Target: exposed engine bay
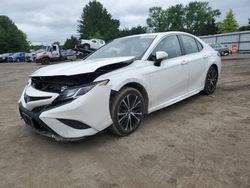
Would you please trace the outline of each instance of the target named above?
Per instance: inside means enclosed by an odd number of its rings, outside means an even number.
[[[68,76],[63,75],[53,76],[35,76],[31,77],[31,85],[36,89],[47,92],[60,93],[62,92],[62,87],[67,87],[67,88],[81,85],[90,83],[94,81],[99,76],[104,74],[124,67],[127,66],[133,62],[134,61],[125,61],[127,62],[123,62],[107,65],[106,65],[97,69],[93,72],[89,73],[80,74]]]

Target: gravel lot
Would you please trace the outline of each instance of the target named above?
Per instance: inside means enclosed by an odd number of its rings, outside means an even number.
[[[132,135],[120,138],[108,133],[99,134],[77,142],[57,142],[52,139],[44,137],[30,131],[20,119],[17,102],[27,80],[27,76],[41,66],[32,63],[28,64],[0,64],[0,170],[0,187],[85,187],[89,188],[100,187],[108,188],[115,187],[141,188],[154,187],[159,188],[174,187],[221,188],[250,187],[250,58],[227,58],[223,61],[222,74],[216,93],[212,96],[206,96],[199,94],[184,101],[154,113],[146,117],[141,127]]]

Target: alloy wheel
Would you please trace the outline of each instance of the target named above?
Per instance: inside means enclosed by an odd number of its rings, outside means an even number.
[[[118,122],[123,130],[127,132],[128,132],[132,131],[137,128],[140,123],[143,116],[143,109],[144,107],[141,98],[136,95],[132,94],[127,94],[120,102],[120,103],[117,114],[118,120]]]
[[[215,68],[211,68],[208,74],[207,81],[207,88],[209,92],[209,93],[213,93],[215,91],[218,78],[218,74],[216,69]]]

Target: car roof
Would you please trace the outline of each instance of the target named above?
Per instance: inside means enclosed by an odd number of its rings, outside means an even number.
[[[137,37],[135,36],[141,37],[139,36],[143,37],[152,36],[158,37],[162,37],[167,35],[176,34],[183,34],[193,36],[192,34],[184,32],[176,31],[171,31],[167,32],[163,32],[149,33],[140,34],[132,35],[124,37],[121,38]]]

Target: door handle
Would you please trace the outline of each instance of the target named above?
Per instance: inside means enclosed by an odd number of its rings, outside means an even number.
[[[204,53],[203,58],[207,58],[208,56],[209,55],[205,54]]]
[[[189,63],[185,60],[184,59],[181,63],[181,65],[184,65]]]

